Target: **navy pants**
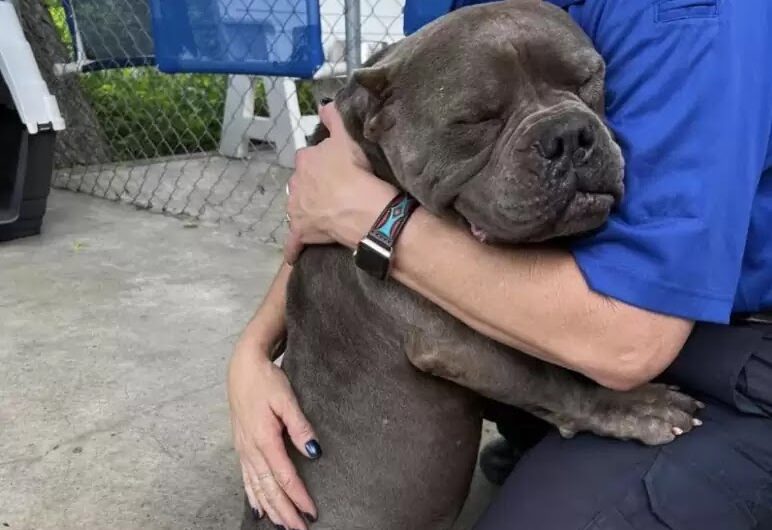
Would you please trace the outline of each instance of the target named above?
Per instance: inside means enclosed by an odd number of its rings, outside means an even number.
[[[772,326],[724,326],[699,324],[676,361],[660,379],[681,386],[683,390],[704,401],[708,407],[698,414],[705,424],[664,446],[648,447],[636,442],[625,442],[583,434],[564,441],[552,428],[527,451],[475,528],[479,530],[772,530]],[[498,411],[499,428],[506,437],[515,436],[518,423],[523,426],[522,415],[517,414],[516,421],[507,422]],[[541,426],[526,426],[525,439],[533,439]]]

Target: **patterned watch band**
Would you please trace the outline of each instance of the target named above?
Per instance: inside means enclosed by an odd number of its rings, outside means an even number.
[[[419,205],[418,201],[407,193],[401,192],[388,204],[379,217],[368,234],[368,238],[374,240],[388,249],[392,248],[410,216]]]

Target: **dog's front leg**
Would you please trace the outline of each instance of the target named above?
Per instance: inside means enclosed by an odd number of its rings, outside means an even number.
[[[424,372],[452,381],[485,397],[521,408],[555,425],[566,438],[580,431],[589,431],[599,435],[623,439],[636,439],[651,445],[666,443],[700,423],[693,417],[700,404],[696,400],[664,385],[648,384],[627,392],[619,392],[605,388],[574,372],[539,360],[506,347],[459,326],[447,327],[443,336],[414,328],[408,334],[406,341],[406,354],[413,365]]]

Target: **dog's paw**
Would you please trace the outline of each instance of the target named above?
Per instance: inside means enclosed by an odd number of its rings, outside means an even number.
[[[625,440],[634,439],[649,445],[659,445],[671,442],[679,436],[703,424],[695,415],[705,405],[680,391],[675,387],[659,384],[647,384],[631,391],[617,392],[602,388],[598,389],[597,398],[585,408],[589,413],[582,419],[562,427],[560,432],[589,431],[596,434]]]

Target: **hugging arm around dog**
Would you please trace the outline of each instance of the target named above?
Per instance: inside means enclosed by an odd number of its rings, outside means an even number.
[[[555,0],[589,36],[606,63],[605,116],[626,161],[624,199],[601,230],[564,248],[484,246],[466,229],[420,208],[410,217],[394,248],[391,276],[484,335],[546,361],[574,370],[612,389],[627,390],[658,377],[680,384],[706,402],[705,425],[662,449],[584,435],[566,442],[551,433],[525,456],[481,522],[479,528],[502,528],[502,522],[516,521],[531,530],[560,528],[707,529],[772,528],[772,340],[772,327],[728,325],[732,316],[772,309],[772,83],[772,7],[764,0],[723,0],[692,2],[681,0]],[[317,509],[292,470],[280,435],[285,426],[296,447],[311,458],[319,454],[312,426],[304,418],[282,373],[270,362],[270,351],[283,334],[286,285],[291,265],[285,264],[239,342],[231,364],[229,390],[235,434],[251,503],[295,528],[306,525],[295,512],[315,514]],[[288,205],[292,231],[286,249],[287,261],[294,262],[303,245],[337,243],[354,249],[398,190],[371,175],[366,158],[347,134],[339,114],[331,104],[319,110],[331,138],[298,154]]]

